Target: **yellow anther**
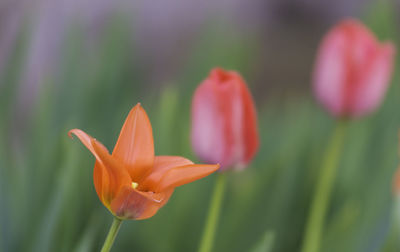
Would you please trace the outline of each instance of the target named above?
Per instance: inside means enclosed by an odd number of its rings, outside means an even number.
[[[132,185],[131,185],[133,189],[136,189],[137,188],[139,184],[135,182],[132,182]]]

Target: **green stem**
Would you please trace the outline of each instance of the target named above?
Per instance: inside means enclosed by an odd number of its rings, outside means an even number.
[[[323,161],[322,169],[319,176],[316,187],[306,226],[305,235],[301,252],[315,252],[319,251],[323,228],[333,186],[335,180],[338,163],[345,136],[347,122],[343,121],[338,121],[336,127],[330,140],[328,148],[326,150]]]
[[[103,246],[101,250],[101,252],[109,252],[114,242],[120,228],[122,222],[123,221],[115,217],[111,226],[108,234],[105,241]]]
[[[395,192],[395,198],[392,206],[391,221],[389,232],[386,239],[384,247],[383,246],[382,251],[399,251],[400,246],[400,242],[398,238],[400,237],[400,200],[399,196],[397,192]]]
[[[219,217],[224,193],[226,181],[226,175],[223,173],[218,173],[210,206],[209,205],[208,215],[206,223],[199,248],[199,252],[210,252],[212,248],[214,240],[218,222]]]

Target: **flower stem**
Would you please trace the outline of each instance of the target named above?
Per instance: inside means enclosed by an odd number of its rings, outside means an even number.
[[[345,137],[347,122],[343,121],[338,121],[335,129],[331,137],[328,147],[325,152],[322,167],[316,187],[306,226],[305,235],[301,252],[318,252],[320,245],[325,218],[329,203],[338,165],[339,158]]]
[[[120,228],[122,222],[123,221],[117,218],[114,218],[114,219],[109,231],[103,246],[101,250],[101,252],[109,252],[114,242]]]
[[[198,252],[210,252],[212,248],[214,240],[218,222],[224,193],[226,181],[226,175],[223,173],[218,173],[210,206],[209,207],[207,219],[204,229],[201,241]]]

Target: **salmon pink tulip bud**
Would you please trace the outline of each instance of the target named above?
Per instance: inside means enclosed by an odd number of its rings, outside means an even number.
[[[251,161],[257,151],[259,144],[256,110],[252,97],[242,77],[236,71],[226,71],[220,68],[215,68],[210,73],[209,77],[202,82],[195,91],[192,104],[192,128],[191,135],[193,148],[196,154],[201,160],[213,163],[219,163],[221,166],[220,170],[225,170],[231,168],[242,168]]]
[[[353,118],[366,115],[374,111],[380,104],[388,87],[391,78],[394,60],[395,50],[394,46],[391,42],[380,43],[375,37],[370,30],[357,20],[347,19],[336,25],[323,39],[318,52],[314,72],[313,80],[315,94],[320,103],[322,103],[330,113],[337,117],[344,117]]]

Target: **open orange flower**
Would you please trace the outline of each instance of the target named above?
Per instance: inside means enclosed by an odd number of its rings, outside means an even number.
[[[117,142],[111,155],[106,148],[98,141],[81,130],[75,129],[69,131],[69,136],[76,135],[81,141],[91,152],[96,158],[93,175],[95,188],[99,198],[103,203],[114,215],[120,219],[144,219],[152,217],[169,199],[175,188],[184,184],[189,183],[206,176],[217,170],[220,165],[195,165],[190,160],[177,156],[154,156],[154,150],[152,128],[149,120],[145,111],[138,103],[130,112],[122,128]]]

